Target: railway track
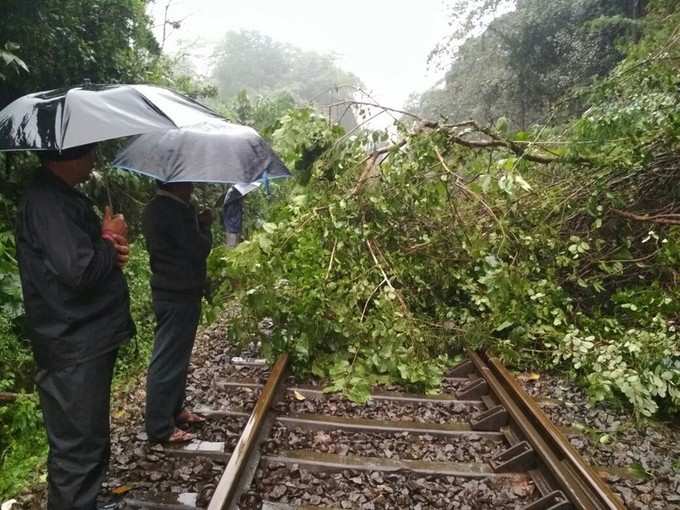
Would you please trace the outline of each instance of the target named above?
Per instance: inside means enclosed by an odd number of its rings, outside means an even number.
[[[214,480],[211,500],[201,502],[196,494],[184,493],[150,497],[133,494],[125,499],[125,507],[182,510],[199,507],[209,510],[241,509],[288,510],[298,509],[459,508],[514,508],[526,510],[613,510],[625,507],[598,474],[580,456],[497,359],[470,352],[467,360],[451,370],[444,382],[445,394],[428,396],[394,391],[375,392],[367,405],[356,405],[336,396],[325,395],[319,386],[296,385],[287,375],[287,355],[281,356],[271,368],[259,360],[231,358],[231,374],[216,383],[220,390],[246,402],[244,409],[222,409],[215,403],[198,410],[215,420],[227,420],[232,428],[240,428],[240,436],[232,432],[230,441],[197,441],[181,447],[164,448],[163,455],[203,459],[216,463],[209,471]]]

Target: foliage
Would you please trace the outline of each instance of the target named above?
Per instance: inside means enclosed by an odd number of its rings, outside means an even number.
[[[158,74],[158,48],[150,29],[150,19],[145,15],[146,2],[142,0],[97,0],[90,2],[75,0],[8,0],[3,3],[3,12],[7,14],[0,19],[0,32],[6,41],[12,41],[19,46],[21,56],[31,71],[20,75],[7,75],[5,81],[0,83],[0,105],[3,106],[19,96],[29,92],[78,84],[88,79],[94,83],[148,81]]]
[[[20,48],[18,44],[11,42],[5,42],[4,48],[0,48],[0,63],[2,67],[7,68],[17,73],[18,73],[22,70],[28,72],[28,67],[24,61],[17,56],[14,52]],[[5,80],[5,75],[0,71],[0,81]]]
[[[295,100],[291,94],[285,92],[274,95],[259,95],[251,96],[243,89],[227,104],[218,99],[208,100],[208,104],[233,122],[253,127],[263,137],[270,141],[273,134],[280,126],[280,122],[287,112],[295,107]]]
[[[12,233],[0,231],[0,319],[0,391],[15,391],[19,388],[28,388],[33,366],[33,362],[27,342],[21,336],[21,322],[23,311],[20,285],[14,252],[14,239]],[[32,472],[45,454],[45,440],[41,425],[41,420],[35,397],[30,395],[23,395],[16,401],[0,407],[0,487],[0,501],[12,495],[12,490],[24,483],[26,474]]]
[[[30,379],[33,372],[33,361],[27,341],[23,338],[22,331],[23,310],[20,285],[17,266],[14,257],[14,238],[12,233],[0,231],[0,322],[0,391],[17,391],[31,387],[32,383]],[[46,444],[36,397],[30,394],[22,394],[17,401],[4,405],[0,404],[0,485],[0,501],[15,494],[17,489],[27,482],[26,475],[35,471],[35,467],[43,461],[46,450]]]
[[[544,0],[527,0],[515,3],[516,9],[489,22],[489,16],[507,12],[508,2],[489,0],[474,2],[459,0],[451,5],[452,26],[465,17],[462,12],[467,12],[468,20],[462,27],[482,25],[472,37],[461,43],[459,32],[455,32],[448,41],[434,50],[433,57],[447,58],[450,64],[444,88],[436,88],[425,93],[414,105],[422,113],[434,118],[444,115],[457,120],[472,118],[489,124],[504,115],[522,130],[535,122],[540,122],[560,103],[562,118],[578,113],[582,103],[574,100],[561,105],[566,94],[591,83],[594,78],[605,76],[623,56],[621,45],[636,39],[640,32],[639,12],[632,6],[639,1],[588,0],[551,2],[548,9]]]
[[[135,338],[120,349],[116,365],[116,373],[119,380],[131,376],[146,368],[148,360],[153,348],[155,321],[150,292],[150,273],[149,256],[142,239],[139,239],[131,245],[131,254],[129,262],[124,271],[127,280],[130,293],[130,309],[136,328]]]
[[[275,146],[296,171],[307,147],[326,147],[312,161],[309,176],[290,189],[288,199],[271,206],[260,233],[212,263],[235,285],[244,309],[233,333],[241,338],[259,337],[262,320],[273,319],[273,333],[267,345],[272,353],[291,352],[296,370],[326,377],[332,390],[342,390],[356,400],[365,399],[371,384],[395,381],[433,390],[449,357],[465,348],[490,348],[512,365],[567,370],[585,383],[595,399],[623,398],[641,415],[680,411],[680,346],[677,324],[680,310],[676,268],[680,255],[676,183],[680,172],[680,126],[677,115],[678,57],[677,8],[668,13],[655,5],[640,40],[611,76],[589,89],[591,108],[564,129],[547,126],[531,132],[512,132],[500,122],[496,130],[466,130],[430,123],[415,126],[402,142],[382,150],[382,155],[366,156],[363,149],[371,143],[366,134],[347,137],[316,121],[307,111],[287,115],[274,135]],[[500,133],[509,133],[515,144],[529,143],[551,150],[559,159],[539,166],[504,143],[492,152],[475,148],[469,141],[502,140]]]
[[[47,442],[42,423],[42,418],[36,396],[24,394],[14,403],[0,407],[0,438],[11,438],[10,444],[0,442],[0,498],[0,502],[17,495],[20,489],[32,482],[37,482],[41,470],[35,469],[45,463],[47,452]]]

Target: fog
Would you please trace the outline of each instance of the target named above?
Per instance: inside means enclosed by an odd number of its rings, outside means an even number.
[[[357,75],[379,103],[393,107],[401,107],[411,92],[421,92],[433,85],[443,76],[442,72],[428,69],[427,55],[446,34],[448,26],[444,1],[440,0],[406,1],[373,0],[369,1],[351,0],[336,2],[313,0],[279,1],[275,0],[250,0],[246,2],[230,2],[218,0],[157,0],[149,8],[155,22],[154,29],[159,41],[163,41],[163,29],[165,25],[165,37],[164,50],[170,54],[181,52],[189,57],[199,72],[208,74],[213,46],[230,30],[257,30],[276,40],[308,50],[337,55],[340,67]],[[180,27],[175,29],[165,21],[180,21]]]

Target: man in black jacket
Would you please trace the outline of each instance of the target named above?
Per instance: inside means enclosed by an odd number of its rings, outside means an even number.
[[[109,455],[109,417],[110,387],[117,350],[121,344],[134,336],[134,326],[129,311],[129,299],[127,285],[121,269],[128,260],[127,227],[122,215],[112,216],[108,208],[102,223],[94,212],[92,202],[73,187],[89,178],[95,161],[94,146],[84,146],[64,151],[41,153],[43,167],[25,193],[19,207],[16,233],[18,258],[29,337],[38,368],[36,379],[50,449],[48,459],[48,510],[93,510],[104,477]]]
[[[194,437],[178,427],[184,423],[200,422],[204,419],[184,408],[185,387],[190,359],[201,311],[201,301],[206,285],[206,259],[211,249],[212,241],[210,230],[212,218],[209,210],[198,215],[190,200],[193,189],[192,183],[160,184],[158,193],[145,208],[142,223],[149,253],[152,273],[151,284],[154,310],[157,321],[154,348],[147,377],[146,413],[145,417],[147,434],[151,441],[183,442]]]

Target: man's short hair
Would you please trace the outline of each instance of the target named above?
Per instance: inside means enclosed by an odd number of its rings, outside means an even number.
[[[79,159],[81,158],[96,148],[97,143],[92,143],[71,148],[60,151],[56,150],[47,150],[37,151],[38,157],[43,161],[67,161]]]

